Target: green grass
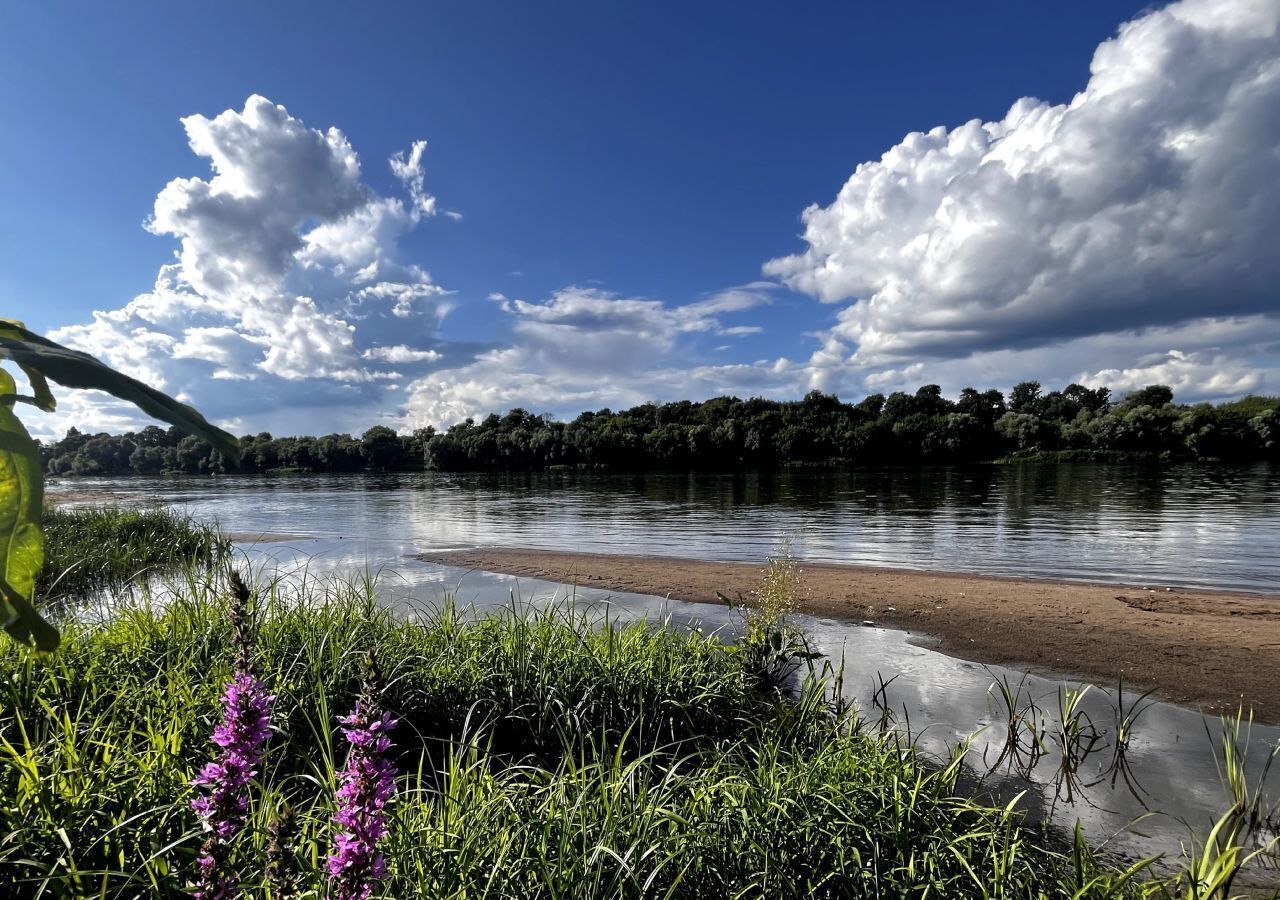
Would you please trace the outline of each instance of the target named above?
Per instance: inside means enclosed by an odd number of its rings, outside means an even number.
[[[927,766],[911,751],[830,707],[826,683],[811,679],[797,699],[760,689],[743,653],[711,636],[640,625],[601,625],[569,609],[541,613],[521,608],[475,620],[449,607],[416,619],[396,618],[374,605],[370,584],[310,581],[301,594],[270,590],[255,609],[258,670],[277,695],[274,733],[246,832],[235,852],[253,896],[259,896],[268,820],[282,799],[296,807],[299,833],[290,859],[310,896],[321,896],[334,775],[344,759],[333,720],[355,701],[362,653],[376,647],[387,681],[385,703],[403,719],[397,734],[402,772],[387,850],[392,874],[377,896],[451,898],[1108,897],[1139,896],[1139,889],[1081,845],[1058,851],[1010,810],[990,809],[956,794],[959,764]],[[195,571],[162,603],[125,607],[103,626],[68,623],[61,651],[45,659],[8,643],[0,653],[0,897],[178,897],[191,882],[200,836],[186,785],[209,756],[220,690],[235,657],[225,599]]]
[[[44,567],[37,584],[37,596],[47,600],[69,597],[109,588],[117,588],[142,576],[175,569],[189,562],[211,563],[226,558],[230,552],[230,542],[214,528],[163,508],[82,507],[73,509],[53,508],[46,510],[43,517],[46,539]]]

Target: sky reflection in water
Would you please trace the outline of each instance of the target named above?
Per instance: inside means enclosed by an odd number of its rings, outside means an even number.
[[[1061,465],[948,467],[781,473],[775,476],[542,474],[501,476],[454,475],[185,477],[74,480],[52,489],[92,487],[158,500],[219,521],[227,530],[413,541],[415,549],[492,545],[664,555],[759,562],[789,536],[797,557],[812,560],[1005,575],[1280,592],[1280,465],[1172,467]]]

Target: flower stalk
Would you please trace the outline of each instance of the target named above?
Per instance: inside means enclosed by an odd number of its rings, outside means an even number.
[[[388,757],[392,744],[389,734],[399,723],[380,705],[381,675],[374,653],[366,655],[362,692],[351,715],[339,718],[349,748],[346,766],[340,774],[337,793],[338,809],[333,819],[336,830],[332,849],[327,862],[334,900],[369,900],[375,885],[387,875],[385,855],[377,850],[377,844],[386,833],[385,808],[395,792],[395,767]]]
[[[238,895],[239,881],[230,864],[232,841],[243,828],[247,813],[249,784],[258,773],[264,746],[270,731],[270,709],[275,698],[267,693],[264,683],[254,675],[249,657],[250,641],[248,610],[250,591],[238,574],[233,572],[231,578],[233,598],[232,616],[237,652],[235,671],[226,686],[222,699],[223,721],[213,730],[212,741],[219,749],[215,759],[206,764],[191,784],[198,792],[190,803],[208,834],[198,857],[199,877],[193,896],[198,900],[230,900]]]
[[[265,876],[269,897],[273,900],[284,900],[294,895],[297,881],[297,874],[294,857],[294,844],[297,834],[297,822],[293,807],[286,802],[282,804],[268,824],[267,862]]]

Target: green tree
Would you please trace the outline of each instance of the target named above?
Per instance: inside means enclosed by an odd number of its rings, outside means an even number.
[[[1173,398],[1173,392],[1171,388],[1165,385],[1151,385],[1129,393],[1123,400],[1123,405],[1130,409],[1142,406],[1160,408],[1172,402]]]
[[[1041,392],[1041,384],[1037,381],[1026,381],[1016,384],[1009,395],[1008,408],[1010,412],[1035,415],[1038,411]]]
[[[369,466],[379,471],[388,471],[395,468],[401,457],[403,449],[400,439],[395,431],[385,426],[374,426],[363,433],[360,443],[360,451]]]

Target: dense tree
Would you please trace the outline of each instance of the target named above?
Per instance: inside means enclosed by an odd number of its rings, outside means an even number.
[[[1160,408],[1172,402],[1173,398],[1173,390],[1166,385],[1151,385],[1135,391],[1124,398],[1121,405],[1128,408],[1147,406],[1155,408]]]
[[[1032,381],[1027,381],[1016,384],[1010,393],[1008,404],[1008,410],[1014,413],[1035,415],[1039,412],[1039,406],[1041,386],[1040,382]]]
[[[293,471],[297,472],[531,470],[553,467],[606,467],[616,469],[738,469],[793,465],[956,463],[987,461],[1003,457],[1263,460],[1280,458],[1280,398],[1250,397],[1224,404],[1177,405],[1166,385],[1147,386],[1112,404],[1108,389],[1072,385],[1045,393],[1037,381],[1017,384],[1007,402],[1001,391],[966,388],[953,402],[935,385],[924,385],[913,393],[873,394],[852,405],[817,390],[794,402],[724,396],[701,402],[647,403],[630,409],[587,411],[568,423],[518,408],[477,421],[469,419],[440,433],[428,427],[403,436],[384,426],[373,426],[359,438],[341,434],[278,438],[266,432],[242,437],[242,472]],[[41,448],[50,474],[97,475],[223,472],[225,462],[206,445],[175,430],[152,427],[127,435],[85,434],[72,428],[62,440]]]
[[[402,458],[405,454],[405,445],[394,430],[385,426],[374,426],[363,433],[360,444],[360,451],[367,463],[368,467],[378,471],[392,471],[402,467]]]

